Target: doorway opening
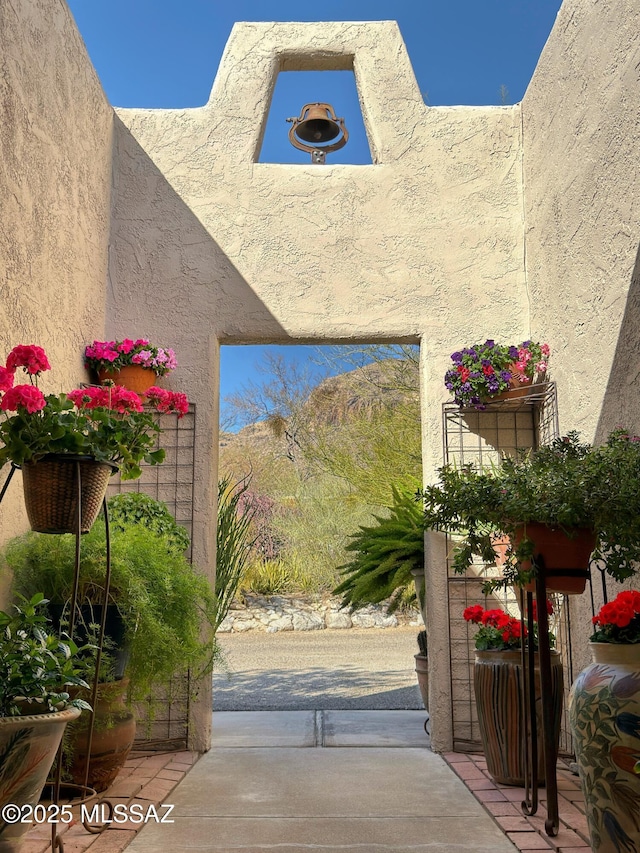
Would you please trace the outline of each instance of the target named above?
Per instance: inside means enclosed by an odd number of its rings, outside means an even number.
[[[388,614],[386,604],[394,590],[374,601],[379,589],[357,590],[355,598],[365,596],[353,612],[334,591],[348,575],[341,569],[359,554],[349,546],[364,528],[374,531],[394,513],[395,493],[413,494],[421,479],[421,444],[417,346],[372,344],[344,346],[222,346],[221,351],[221,390],[220,477],[249,483],[245,500],[256,509],[252,518],[251,553],[234,602],[218,636],[223,650],[229,650],[232,675],[214,680],[214,707],[219,710],[423,709],[415,671],[417,636],[423,625],[410,574],[396,591],[396,612]],[[342,639],[338,650],[329,639],[338,633]],[[265,689],[253,690],[255,678],[261,679]],[[256,638],[262,651],[256,655]]]

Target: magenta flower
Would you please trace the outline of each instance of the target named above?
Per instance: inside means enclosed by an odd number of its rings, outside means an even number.
[[[0,391],[7,391],[13,387],[14,381],[14,372],[5,367],[0,366]]]
[[[19,385],[13,387],[6,392],[0,404],[0,408],[5,411],[18,411],[19,408],[24,408],[29,413],[34,413],[41,410],[45,407],[46,403],[45,397],[39,389],[31,385]]]
[[[22,367],[26,372],[32,375],[36,375],[43,371],[50,369],[50,364],[45,352],[41,347],[34,345],[17,345],[10,353],[7,358],[6,369],[14,373],[18,367]]]

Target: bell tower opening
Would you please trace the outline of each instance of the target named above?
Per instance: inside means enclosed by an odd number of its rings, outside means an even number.
[[[317,150],[323,150],[325,164],[371,165],[372,157],[365,128],[353,70],[286,70],[279,72],[276,80],[259,157],[260,163],[299,164],[319,163],[323,160],[313,156],[314,140],[318,141]]]

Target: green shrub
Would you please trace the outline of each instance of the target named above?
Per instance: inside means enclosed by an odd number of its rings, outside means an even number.
[[[190,538],[187,530],[176,522],[165,504],[142,492],[126,492],[112,496],[108,501],[109,520],[112,530],[125,530],[128,525],[135,524],[140,524],[158,534],[165,536],[169,544],[175,547],[177,551],[183,552],[190,547]]]
[[[132,698],[145,698],[156,684],[168,682],[175,673],[191,667],[196,677],[211,671],[220,653],[213,637],[216,614],[215,600],[205,577],[197,573],[185,557],[168,544],[166,537],[137,524],[126,524],[123,529],[114,529],[111,538],[111,579],[109,601],[116,604],[125,622],[126,640],[130,647],[130,657],[126,674],[131,678]],[[5,549],[6,562],[14,572],[13,591],[29,597],[41,591],[51,602],[63,604],[71,600],[75,566],[75,537],[71,535],[48,536],[44,534],[29,533],[11,541]],[[99,520],[87,535],[82,538],[79,592],[78,603],[102,603],[105,584],[106,542],[104,523]]]
[[[346,579],[335,588],[334,593],[343,596],[342,604],[353,609],[371,603],[378,603],[391,599],[387,609],[392,613],[406,598],[406,591],[413,583],[412,569],[424,568],[424,532],[422,508],[415,498],[415,493],[393,487],[393,505],[388,517],[374,516],[376,524],[368,526],[360,526],[359,532],[352,535],[346,550],[355,554],[350,562],[340,567],[340,572]]]

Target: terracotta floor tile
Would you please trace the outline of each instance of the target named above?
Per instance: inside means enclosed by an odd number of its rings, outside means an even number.
[[[534,832],[529,832],[525,833],[519,832],[508,832],[507,837],[517,846],[520,851],[539,850],[547,851],[553,848],[547,839]]]

